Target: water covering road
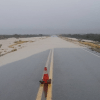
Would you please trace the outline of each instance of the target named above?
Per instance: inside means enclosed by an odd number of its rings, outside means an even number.
[[[55,50],[54,48],[53,63],[53,78],[52,82],[53,87],[52,88],[52,100],[99,100],[100,98],[100,57],[98,57],[88,52],[87,52],[80,48],[56,48]],[[1,67],[0,68],[0,100],[36,100],[37,92],[38,94],[39,84],[39,80],[41,80],[43,72],[50,50],[48,50],[34,55],[25,59],[8,64]]]
[[[67,49],[55,49],[54,54],[54,64],[53,87],[53,100],[100,100],[100,57],[98,57],[90,53],[83,50],[83,49],[76,48],[70,49],[71,48]]]
[[[49,53],[49,49],[48,51],[43,52],[32,56],[22,60],[8,64],[4,66],[0,67],[0,100],[34,100],[36,99],[37,91],[38,93],[39,84],[39,80],[41,79],[46,61]]]

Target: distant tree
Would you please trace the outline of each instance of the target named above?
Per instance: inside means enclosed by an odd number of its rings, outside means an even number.
[[[40,34],[38,35],[42,37],[42,34]]]
[[[91,34],[61,34],[60,36],[68,37],[80,39],[86,39],[95,41],[99,41],[100,43],[100,34],[95,34],[89,33]]]

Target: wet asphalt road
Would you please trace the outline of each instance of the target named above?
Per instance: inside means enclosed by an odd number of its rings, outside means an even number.
[[[77,48],[70,48],[68,49],[55,49],[54,52],[54,62],[53,85],[53,100],[100,100],[100,57],[98,57],[81,49]]]
[[[4,66],[0,67],[0,100],[35,100],[36,98],[36,97],[40,83],[39,85],[40,78],[41,80],[42,78],[44,67],[46,63],[49,52],[49,50],[44,52],[43,52],[32,56],[22,60],[8,64]]]
[[[79,48],[67,48],[65,49],[54,49],[54,55],[53,74],[53,100],[100,100],[100,57],[98,57]],[[35,100],[39,87],[39,81],[42,77],[44,67],[46,63],[48,56],[50,50],[46,50],[48,51],[45,51],[27,58],[10,64],[5,65],[1,67],[0,68],[0,100]]]

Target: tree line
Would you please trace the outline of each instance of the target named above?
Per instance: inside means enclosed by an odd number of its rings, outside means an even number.
[[[100,43],[100,34],[61,34],[60,36],[68,37],[72,38],[83,39],[91,40],[95,41],[99,41]]]
[[[23,38],[34,37],[38,37],[47,36],[49,35],[37,34],[25,34],[23,35],[19,34],[15,34],[13,35],[0,35],[0,39],[5,39],[14,37],[15,38]]]

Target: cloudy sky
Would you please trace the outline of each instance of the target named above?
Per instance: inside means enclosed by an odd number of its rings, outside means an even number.
[[[100,33],[100,0],[0,0],[0,34],[8,33],[20,33],[22,32],[31,33],[34,31],[43,31],[45,30],[50,32],[53,31],[65,33],[90,33],[88,32]]]

